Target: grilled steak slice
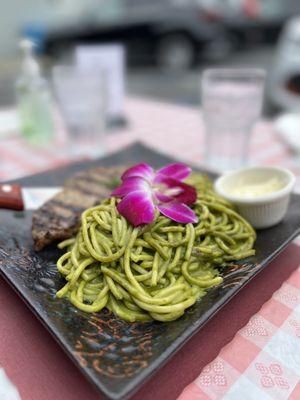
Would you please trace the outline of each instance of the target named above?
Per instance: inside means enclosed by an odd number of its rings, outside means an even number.
[[[63,190],[47,202],[40,208],[33,213],[32,228],[32,234],[35,248],[37,251],[54,242],[68,238],[77,231],[80,225],[80,215],[86,209],[95,205],[103,198],[109,195],[114,187],[119,184],[120,177],[125,167],[116,167],[106,168],[101,167],[81,172],[75,175],[66,182]]]

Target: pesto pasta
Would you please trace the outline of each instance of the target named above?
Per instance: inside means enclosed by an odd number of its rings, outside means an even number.
[[[192,306],[198,299],[205,295],[207,289],[222,283],[222,278],[219,269],[235,261],[251,256],[255,253],[253,246],[256,237],[255,230],[234,209],[229,203],[215,194],[209,181],[201,175],[193,174],[188,181],[196,187],[198,195],[196,203],[192,207],[199,219],[198,224],[180,224],[158,214],[152,224],[134,228],[117,212],[116,205],[119,200],[113,197],[104,201],[99,205],[85,211],[81,218],[81,228],[76,236],[59,244],[59,248],[67,250],[57,262],[58,271],[65,277],[67,282],[63,288],[57,292],[57,297],[67,297],[74,306],[86,312],[97,312],[106,307],[119,317],[129,322],[154,320],[163,321],[171,321],[180,317],[188,307]]]

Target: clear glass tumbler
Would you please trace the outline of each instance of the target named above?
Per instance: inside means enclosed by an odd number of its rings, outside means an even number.
[[[262,108],[265,79],[265,72],[260,69],[209,69],[204,71],[201,81],[203,115],[206,131],[205,163],[209,168],[221,171],[225,171],[237,168],[246,164],[248,153],[250,135],[253,127],[260,117]]]
[[[106,110],[106,100],[105,77],[104,73],[93,74],[75,67],[58,65],[53,68],[53,82],[54,90],[59,109],[68,131],[69,147],[71,153],[76,155],[89,156],[98,156],[105,153]]]

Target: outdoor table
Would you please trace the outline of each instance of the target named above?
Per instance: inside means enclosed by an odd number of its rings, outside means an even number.
[[[300,245],[299,239],[291,244],[265,269],[244,288],[215,316],[158,372],[133,396],[134,400],[166,399],[173,400],[179,397],[186,400],[200,399],[237,398],[225,396],[226,390],[235,382],[229,382],[232,378],[220,373],[216,368],[224,368],[219,360],[222,354],[233,354],[242,335],[236,333],[256,318],[267,318],[265,310],[269,300],[275,314],[285,306],[291,311],[285,315],[286,321],[294,312],[298,319],[293,316],[295,336],[297,340],[299,353],[296,362],[300,363],[300,316],[299,311],[300,289]],[[91,400],[103,398],[81,374],[46,330],[4,280],[0,277],[0,364],[5,370],[9,378],[17,387],[23,400],[51,400],[55,399],[72,400]],[[199,167],[203,164],[204,140],[204,132],[200,109],[191,108],[139,99],[128,99],[125,107],[129,125],[108,134],[107,141],[107,152],[116,151],[138,140],[155,149]],[[37,150],[27,144],[16,134],[0,142],[0,180],[9,180],[61,166],[78,159],[54,148],[41,149]],[[300,167],[294,166],[290,151],[277,135],[270,121],[262,121],[256,128],[251,141],[250,162],[266,165],[282,165],[290,168],[295,172],[297,179],[297,188],[300,189]],[[260,393],[264,393],[262,399],[300,399],[299,373],[288,374],[283,363],[279,365],[277,360],[268,364],[266,360],[257,364],[257,373],[261,378],[263,368],[271,372],[262,374]],[[251,340],[265,338],[264,347],[272,338],[260,333],[269,332],[263,325],[259,325],[260,330],[255,327]],[[244,347],[245,353],[238,354],[242,363],[255,361],[256,354],[249,358],[249,347]],[[216,369],[218,381],[214,388],[209,381],[212,367]],[[292,296],[292,303],[283,305],[279,301],[280,292],[286,296]],[[234,379],[245,379],[246,364]],[[283,316],[276,329],[281,330],[285,322]],[[279,294],[270,300],[274,292]],[[196,383],[190,383],[196,379]]]

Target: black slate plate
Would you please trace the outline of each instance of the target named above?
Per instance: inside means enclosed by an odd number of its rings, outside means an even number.
[[[62,286],[63,282],[56,270],[55,263],[59,252],[54,248],[50,248],[40,253],[35,253],[32,248],[32,241],[30,232],[31,222],[31,212],[18,212],[0,211],[0,271],[7,280],[46,327],[74,362],[96,387],[110,399],[126,399],[136,390],[176,352],[197,331],[239,291],[251,279],[270,263],[300,231],[300,196],[293,195],[288,214],[283,222],[274,228],[258,232],[258,239],[256,243],[257,255],[243,262],[243,265],[233,269],[225,276],[224,283],[219,287],[210,290],[203,299],[187,311],[185,315],[177,321],[168,323],[129,324],[119,320],[106,311],[94,315],[86,314],[72,307],[65,299],[55,299],[55,291]],[[158,166],[174,161],[139,144],[135,144],[127,149],[98,161],[77,164],[61,169],[29,177],[18,181],[27,186],[62,185],[64,180],[75,172],[97,165],[131,164],[143,161]]]

